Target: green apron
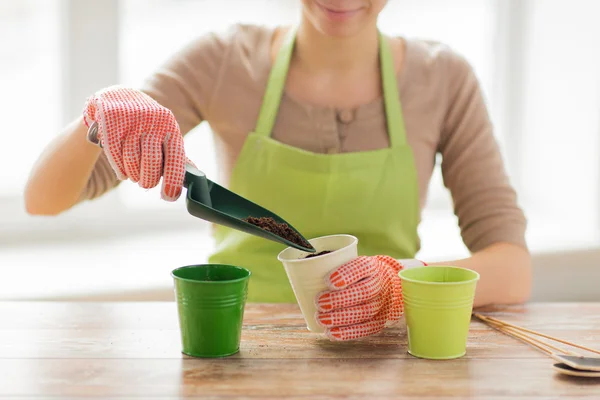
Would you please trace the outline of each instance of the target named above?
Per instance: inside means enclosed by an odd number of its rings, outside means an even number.
[[[420,246],[417,230],[420,218],[417,176],[412,152],[407,141],[391,50],[380,34],[380,62],[388,132],[391,147],[379,150],[328,155],[313,153],[281,143],[271,138],[294,46],[295,33],[292,29],[281,48],[271,71],[255,131],[249,134],[233,170],[229,189],[265,207],[285,219],[309,239],[329,234],[351,234],[359,239],[358,251],[360,255],[386,254],[397,259],[414,257]],[[252,271],[248,296],[248,302],[296,302],[295,297],[282,266],[277,259],[278,254],[285,246],[218,225],[215,229],[216,250],[208,262],[230,264],[245,267]]]

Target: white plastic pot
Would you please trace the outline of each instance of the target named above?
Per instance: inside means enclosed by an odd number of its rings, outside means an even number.
[[[328,289],[324,279],[328,273],[340,266],[352,260],[358,256],[357,251],[358,239],[351,235],[331,235],[308,240],[318,253],[322,251],[332,251],[331,253],[316,257],[304,258],[310,254],[290,247],[284,250],[278,255],[278,259],[283,265],[294,292],[309,331],[319,333],[324,332],[324,328],[315,320],[316,309],[315,298],[318,293]]]

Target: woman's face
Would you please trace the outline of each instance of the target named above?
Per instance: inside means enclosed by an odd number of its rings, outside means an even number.
[[[304,17],[319,31],[324,34],[331,36],[340,37],[351,36],[359,33],[366,27],[371,26],[375,27],[377,22],[377,17],[386,4],[388,0],[302,0]]]

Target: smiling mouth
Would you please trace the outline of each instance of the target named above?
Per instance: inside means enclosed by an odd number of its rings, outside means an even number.
[[[361,10],[360,9],[346,10],[337,10],[329,8],[317,2],[318,6],[330,17],[334,19],[345,19],[354,15]]]

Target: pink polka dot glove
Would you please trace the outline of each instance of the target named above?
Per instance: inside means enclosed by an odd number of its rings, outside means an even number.
[[[121,180],[129,179],[145,189],[156,187],[163,176],[161,196],[164,200],[175,201],[180,196],[184,179],[186,159],[183,138],[176,120],[172,112],[158,103],[147,95],[137,90],[118,86],[111,86],[92,95],[86,102],[83,115],[85,123],[88,127],[95,121],[98,125],[97,139],[103,148],[109,162],[117,176]]]
[[[359,257],[333,270],[326,278],[329,289],[317,295],[316,299],[317,309],[317,321],[326,328],[326,334],[332,341],[347,341],[375,334],[399,321],[404,314],[401,281],[398,274],[404,268],[427,265],[419,260],[396,260],[388,256],[379,256],[370,257],[364,256]]]

